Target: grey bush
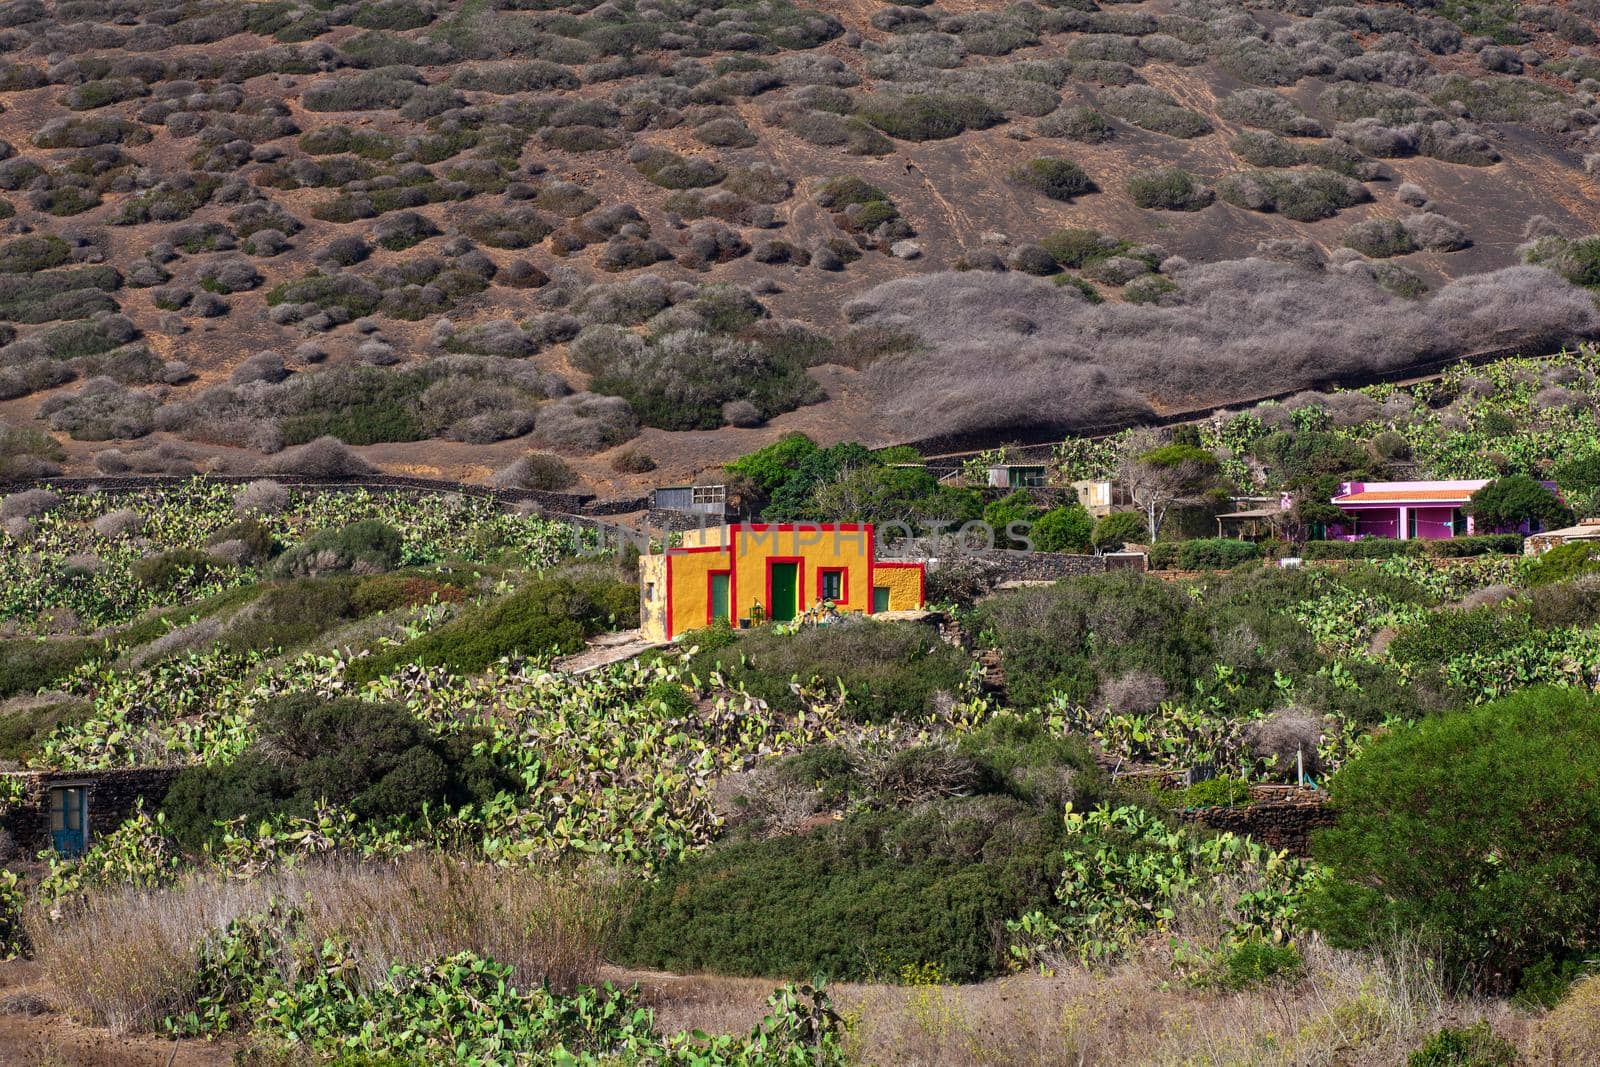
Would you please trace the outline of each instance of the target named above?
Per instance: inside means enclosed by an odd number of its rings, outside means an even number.
[[[1356,223],[1346,230],[1343,240],[1345,246],[1372,258],[1382,258],[1414,252],[1417,247],[1406,227],[1397,219],[1373,218]]]
[[[0,519],[30,519],[45,514],[60,504],[62,498],[51,490],[35,488],[14,493],[0,499]]]
[[[1472,243],[1463,226],[1447,216],[1432,212],[1424,212],[1407,216],[1402,221],[1406,231],[1417,246],[1428,251],[1448,252],[1467,248]]]
[[[102,537],[109,539],[115,539],[135,533],[142,527],[144,520],[143,514],[132,508],[121,508],[106,513],[95,520],[93,526],[96,533]]]
[[[531,452],[494,474],[489,480],[492,485],[501,488],[537,490],[549,492],[558,492],[572,487],[577,482],[577,475],[567,463],[558,456],[547,452]]]
[[[1600,314],[1586,295],[1543,268],[1517,267],[1455,280],[1422,301],[1396,298],[1369,279],[1308,270],[1298,265],[1251,259],[1190,266],[1171,305],[1088,304],[1078,293],[1015,273],[966,272],[928,275],[881,284],[844,307],[851,323],[909,331],[923,341],[921,352],[884,355],[865,372],[882,416],[914,423],[923,434],[1007,431],[1021,422],[1073,432],[1149,415],[1151,401],[1167,404],[1242,395],[1265,378],[1288,385],[1401,369],[1417,362],[1496,348],[1538,349],[1600,335]],[[1034,325],[1021,337],[1009,325],[1020,318]]]
[[[576,393],[547,403],[537,410],[534,429],[540,440],[548,447],[560,451],[588,454],[611,448],[636,436],[638,432],[638,421],[627,401],[619,397],[602,396],[591,393]]]
[[[1179,107],[1166,93],[1147,85],[1131,85],[1108,90],[1105,96],[1106,109],[1112,114],[1144,129],[1181,138],[1193,138],[1210,132],[1212,128],[1209,122],[1197,113]]]
[[[233,510],[239,517],[276,514],[287,508],[289,501],[289,490],[280,483],[267,479],[257,479],[241,488],[234,498]]]
[[[376,469],[337,438],[325,436],[299,446],[287,449],[263,463],[261,468],[267,473],[300,475],[315,477],[343,478],[358,477],[374,473]]]

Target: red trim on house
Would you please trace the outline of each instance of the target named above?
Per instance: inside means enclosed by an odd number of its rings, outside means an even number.
[[[726,575],[729,579],[729,600],[728,611],[730,624],[736,619],[733,597],[733,577],[731,568],[720,570],[707,570],[707,598],[706,623],[708,627],[714,625],[715,619],[714,613],[715,608],[713,592],[715,576]]]
[[[769,556],[765,558],[765,574],[766,598],[763,606],[765,619],[771,621],[773,617],[772,606],[772,577],[774,564],[792,563],[796,564],[796,614],[804,613],[807,606],[804,599],[804,578],[805,556]]]
[[[664,581],[666,586],[665,595],[665,628],[666,638],[669,642],[675,637],[673,611],[673,579],[672,570],[673,558],[669,551],[664,556]]]
[[[867,539],[866,590],[866,596],[863,611],[870,615],[873,611],[873,576],[876,565],[875,554],[876,549],[875,540],[875,528],[873,524],[864,524]]]
[[[741,617],[738,595],[738,536],[731,531],[728,542],[730,577],[730,622],[737,627],[737,620]]]
[[[832,602],[838,605],[846,605],[850,604],[849,593],[849,567],[820,566],[817,568],[815,602],[822,602],[825,598],[823,588],[825,574],[835,573],[840,575],[840,589],[841,595]]]

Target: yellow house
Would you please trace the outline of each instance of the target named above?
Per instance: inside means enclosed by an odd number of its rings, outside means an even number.
[[[872,524],[741,524],[684,532],[680,546],[640,558],[642,636],[649,640],[667,641],[721,619],[734,623],[755,618],[787,622],[822,601],[832,602],[839,611],[877,612],[916,609],[924,604],[925,572],[922,562],[875,561]]]

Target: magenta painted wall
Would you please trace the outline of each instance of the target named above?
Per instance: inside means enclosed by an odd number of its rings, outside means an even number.
[[[1451,539],[1454,535],[1453,517],[1455,509],[1450,507],[1415,508],[1416,519],[1415,528],[1417,538],[1430,540]]]
[[[1358,537],[1366,536],[1396,539],[1399,535],[1398,522],[1398,508],[1351,508],[1347,509],[1355,521],[1354,534]]]

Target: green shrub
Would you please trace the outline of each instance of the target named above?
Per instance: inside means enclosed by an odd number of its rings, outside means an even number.
[[[0,641],[0,698],[32,693],[45,688],[63,678],[80,665],[94,658],[107,656],[109,645],[104,640],[84,638],[43,639],[13,638]]]
[[[1402,540],[1377,537],[1364,537],[1355,541],[1313,541],[1305,544],[1301,552],[1302,557],[1309,560],[1338,560],[1377,559],[1420,554],[1424,551],[1424,542],[1420,540]]]
[[[818,205],[830,209],[838,209],[853,204],[867,204],[879,201],[889,201],[890,197],[880,188],[856,176],[841,175],[826,180],[818,186],[813,196]]]
[[[241,651],[276,649],[287,650],[302,646],[324,632],[358,616],[352,597],[356,579],[341,576],[332,578],[303,578],[270,587],[230,621],[221,643]]]
[[[186,582],[201,583],[220,568],[217,562],[201,551],[190,549],[174,549],[136,561],[133,567],[134,580],[143,588],[163,593],[171,592]]]
[[[1261,212],[1277,212],[1297,221],[1308,222],[1332,217],[1340,210],[1371,199],[1371,195],[1359,181],[1324,170],[1259,170],[1229,175],[1218,181],[1218,192],[1223,200],[1238,207]]]
[[[1600,572],[1600,543],[1576,541],[1560,545],[1524,562],[1521,571],[1521,577],[1524,584],[1531,587],[1563,581],[1586,574]]]
[[[1514,603],[1510,608],[1502,605],[1488,605],[1467,610],[1447,609],[1436,611],[1423,621],[1402,629],[1389,646],[1389,655],[1394,661],[1422,666],[1442,664],[1458,656],[1509,647],[1528,635],[1532,624],[1525,609]]]
[[[1249,783],[1239,778],[1219,777],[1199,782],[1180,791],[1176,798],[1178,805],[1185,808],[1230,807],[1247,802],[1250,796]]]
[[[1426,555],[1445,558],[1454,558],[1493,554],[1521,554],[1524,540],[1520,534],[1490,534],[1465,536],[1424,542]]]
[[[1304,961],[1293,945],[1276,944],[1261,938],[1250,938],[1230,947],[1222,958],[1217,984],[1229,990],[1242,990],[1272,983],[1288,984],[1297,980],[1304,973]]]
[[[1167,277],[1155,274],[1146,274],[1129,280],[1122,289],[1122,298],[1125,303],[1137,305],[1157,304],[1167,295],[1178,291],[1178,285]]]
[[[265,561],[277,555],[283,549],[273,532],[258,518],[248,517],[231,523],[220,529],[206,540],[209,547],[226,542],[238,542],[245,545],[249,559],[256,562]]]
[[[633,584],[604,577],[554,575],[533,579],[507,597],[466,612],[422,636],[397,647],[384,650],[351,663],[346,673],[352,682],[366,682],[407,663],[445,667],[458,674],[478,673],[498,660],[512,655],[537,656],[553,652],[569,653],[582,649],[586,638],[604,630],[638,625],[638,593]]]
[[[1090,548],[1094,522],[1086,509],[1079,502],[1048,510],[1035,520],[1030,534],[1035,550],[1047,552],[1082,553]]]
[[[368,519],[356,522],[337,530],[321,531],[283,554],[278,561],[279,572],[285,575],[312,575],[340,571],[359,570],[371,573],[393,569],[400,561],[403,549],[403,539],[398,530],[379,520]]]
[[[1518,1060],[1516,1046],[1494,1034],[1487,1020],[1463,1028],[1443,1027],[1428,1038],[1407,1060],[1407,1067],[1512,1067]]]
[[[93,704],[83,700],[60,700],[49,703],[23,703],[0,708],[0,759],[24,763],[39,751],[46,741],[60,729],[73,727],[90,718],[94,714]],[[6,669],[5,653],[0,651],[0,672]]]
[[[1185,139],[1201,136],[1212,131],[1212,126],[1203,116],[1178,106],[1168,95],[1150,86],[1135,84],[1111,90],[1106,93],[1105,102],[1106,110],[1115,116],[1143,129]]]
[[[0,247],[0,273],[17,273],[28,274],[65,264],[71,259],[71,248],[64,240],[53,235],[29,235],[12,240]]]
[[[1089,266],[1099,261],[1121,253],[1130,247],[1127,242],[1117,240],[1092,229],[1084,228],[1067,228],[1053,232],[1039,243],[1063,267],[1077,269]]]
[[[1135,173],[1125,183],[1126,190],[1136,205],[1142,208],[1176,211],[1198,211],[1212,204],[1217,196],[1213,190],[1197,181],[1193,175],[1179,167],[1164,167]]]
[[[1354,224],[1346,231],[1343,241],[1344,245],[1370,258],[1385,258],[1417,251],[1417,246],[1399,219],[1367,219]]]
[[[947,979],[971,982],[1006,970],[1006,920],[1049,901],[1060,867],[1061,819],[1058,811],[1041,811],[1005,796],[939,801],[910,813],[891,811],[862,814],[807,834],[725,845],[707,854],[686,858],[643,893],[621,931],[620,958],[636,965],[746,975],[785,975],[859,979],[894,977],[906,967],[934,964]]]
[[[1329,874],[1306,903],[1308,918],[1338,946],[1366,945],[1394,930],[1421,930],[1436,941],[1448,968],[1487,991],[1514,989],[1530,967],[1590,955],[1600,944],[1600,857],[1592,846],[1600,826],[1600,794],[1592,786],[1592,772],[1600,758],[1600,700],[1591,694],[1547,688],[1531,689],[1479,707],[1427,719],[1377,738],[1331,780],[1338,823],[1314,837],[1314,852]]]
[[[1466,508],[1474,517],[1476,525],[1495,531],[1530,525],[1537,528],[1554,529],[1572,523],[1575,514],[1551,489],[1527,475],[1509,475],[1493,480],[1474,492]]]
[[[884,93],[870,95],[858,106],[857,115],[894,138],[916,142],[953,138],[970,129],[986,129],[1003,121],[1004,114],[977,96],[940,94],[903,95]]]
[[[981,603],[974,618],[980,634],[1002,654],[1009,698],[1014,707],[1037,708],[1058,692],[1084,704],[1093,698],[1103,678],[1115,678],[1136,671],[1155,675],[1177,690],[1188,688],[1191,679],[1211,666],[1212,648],[1203,613],[1180,587],[1151,576],[1122,571],[1060,581],[1053,586],[1004,591]]]
[[[1128,543],[1140,544],[1149,542],[1149,530],[1145,515],[1137,512],[1113,512],[1096,521],[1091,539],[1093,547],[1098,551],[1105,552],[1121,551]]]
[[[1013,168],[1009,174],[1011,181],[1035,190],[1051,199],[1066,202],[1077,196],[1096,191],[1097,187],[1078,164],[1065,159],[1037,158]]]
[[[803,705],[789,687],[792,679],[846,692],[844,710],[857,721],[876,722],[919,718],[936,710],[939,696],[959,693],[966,673],[967,657],[943,642],[930,628],[909,622],[883,623],[852,620],[841,624],[810,628],[791,635],[780,635],[770,629],[757,629],[729,646],[702,651],[690,660],[689,669],[701,679],[716,669],[731,683],[779,708],[798,711]]]
[[[1252,542],[1226,538],[1208,538],[1180,542],[1178,560],[1180,567],[1186,570],[1227,569],[1259,558],[1260,553],[1259,546]]]
[[[1102,113],[1089,106],[1073,106],[1063,108],[1039,120],[1034,126],[1042,136],[1061,138],[1086,143],[1101,143],[1114,137],[1114,130],[1111,123]]]
[[[345,806],[365,820],[421,815],[424,808],[486,800],[512,783],[484,756],[471,753],[478,736],[465,730],[440,738],[402,706],[344,698],[329,700],[314,694],[302,693],[273,698],[256,713],[257,739],[230,765],[193,767],[179,774],[161,807],[171,834],[192,846],[215,838],[217,821],[245,817],[248,825],[277,813],[310,817],[321,802]]]

